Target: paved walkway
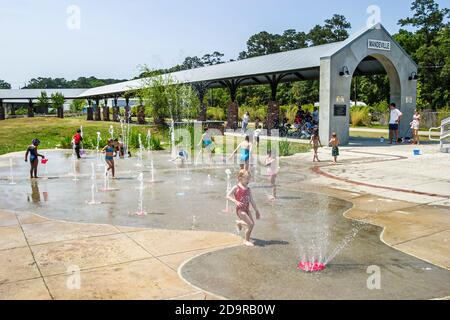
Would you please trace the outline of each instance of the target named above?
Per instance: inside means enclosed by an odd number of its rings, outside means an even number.
[[[354,208],[345,215],[349,218],[363,221],[386,228],[382,236],[382,240],[397,249],[450,270],[450,155],[439,152],[437,145],[420,146],[423,156],[413,156],[413,149],[418,147],[407,145],[396,146],[375,146],[371,148],[347,147],[341,148],[340,164],[321,163],[311,169],[316,175],[308,184],[329,189],[331,193],[354,203]],[[331,157],[329,148],[320,149],[319,157],[323,160]],[[299,161],[310,161],[310,155],[303,154],[295,156]]]
[[[189,285],[178,276],[178,268],[184,261],[199,254],[234,246],[242,242],[234,235],[220,233],[189,231],[148,230],[108,225],[100,225],[69,223],[49,220],[29,213],[17,213],[0,211],[0,299],[162,299],[219,299],[219,297],[204,292]]]
[[[178,268],[187,260],[200,254],[241,244],[240,240],[234,235],[223,233],[188,231],[152,230],[105,225],[79,224],[48,220],[30,213],[0,211],[0,299],[216,299],[220,298],[188,284],[179,277]],[[296,185],[291,186],[329,194],[353,202],[354,208],[345,215],[349,218],[365,221],[385,228],[381,238],[387,245],[441,267],[450,269],[450,179],[450,155],[439,153],[437,145],[420,146],[423,156],[413,156],[414,145],[387,146],[374,143],[368,147],[358,147],[359,141],[353,141],[351,146],[341,148],[340,164],[321,163],[314,167],[311,163],[312,154],[298,154],[286,161],[310,166],[311,179],[302,186]],[[321,160],[330,159],[330,150],[326,148],[320,150]],[[77,269],[81,275],[81,290],[73,289],[77,282]]]
[[[386,134],[388,133],[388,129],[374,128],[367,128],[361,127],[357,127],[355,128],[350,128],[350,132],[364,132],[375,133]],[[421,136],[429,137],[430,134],[429,131],[420,131],[419,134]],[[440,136],[440,132],[436,130],[435,130],[431,132],[431,136],[434,137],[438,137]]]

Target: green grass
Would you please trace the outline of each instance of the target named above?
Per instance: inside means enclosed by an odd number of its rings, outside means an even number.
[[[271,142],[262,138],[258,147],[260,155],[264,149],[268,151],[276,144],[278,144],[279,156],[291,156],[300,153],[306,153],[311,151],[311,146],[308,144],[299,143],[283,141],[275,141]],[[229,154],[235,150],[226,150],[224,143],[223,137],[215,137],[216,147],[219,152]],[[227,136],[225,138],[228,144],[230,139],[231,139],[235,149],[239,143],[243,141],[242,137]],[[256,146],[254,143],[254,149]]]
[[[114,122],[92,121],[87,121],[83,118],[66,118],[62,119],[54,118],[32,118],[10,119],[0,122],[0,155],[12,152],[25,151],[33,139],[38,138],[41,142],[40,149],[70,148],[70,142],[77,129],[83,126],[85,146],[87,148],[95,146],[96,142],[97,132],[101,132],[102,139],[102,145],[106,144],[106,140],[109,136],[109,126],[113,126],[116,138],[121,132],[120,124]],[[152,137],[161,141],[164,146],[170,147],[169,134],[168,129],[157,129],[154,127],[132,125],[132,136],[131,147],[138,147],[137,137],[140,132],[144,144],[147,131],[150,128],[152,132]],[[299,153],[310,152],[310,146],[305,144],[281,141],[271,143],[279,143],[280,156],[287,156]],[[260,148],[265,148],[270,149],[271,145],[266,140],[261,140]],[[217,137],[219,145],[222,138]],[[236,139],[235,144],[241,142]],[[228,153],[234,150],[227,150]]]
[[[106,140],[109,136],[109,128],[112,124],[117,138],[121,131],[120,124],[113,122],[105,122],[101,121],[97,122],[91,121],[87,121],[81,118],[67,118],[63,119],[53,118],[35,118],[8,119],[0,122],[0,155],[12,152],[20,151],[24,151],[34,138],[38,138],[41,142],[40,149],[52,149],[58,147],[64,147],[64,141],[70,140],[80,126],[83,126],[84,136],[85,140],[96,140],[97,132],[101,132],[103,139],[101,144],[106,144]],[[141,132],[143,141],[145,144],[145,139],[149,126],[133,126],[132,131],[137,134]],[[154,128],[151,128],[152,135],[157,136],[164,141],[162,133]]]

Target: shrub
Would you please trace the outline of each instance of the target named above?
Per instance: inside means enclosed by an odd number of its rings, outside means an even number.
[[[314,105],[312,104],[308,104],[306,105],[302,105],[302,110],[306,111],[304,112],[310,112],[311,114],[314,110]]]
[[[288,106],[287,110],[285,115],[287,120],[289,124],[294,124],[297,113],[298,113],[299,107],[295,105],[290,105],[292,106]]]
[[[290,153],[290,149],[291,143],[288,141],[281,141],[279,144],[279,148],[280,156],[284,157],[287,156],[291,155]]]
[[[224,121],[226,118],[225,112],[223,108],[217,107],[209,107],[207,110],[207,119],[209,120],[220,121]]]
[[[351,122],[351,123],[353,127],[362,126],[371,126],[371,116],[369,107],[363,107],[359,108],[357,107],[353,107],[350,112]]]
[[[447,118],[450,117],[450,106],[446,106],[448,107],[443,108],[438,111],[438,116],[437,118],[438,126],[440,126],[441,122]]]

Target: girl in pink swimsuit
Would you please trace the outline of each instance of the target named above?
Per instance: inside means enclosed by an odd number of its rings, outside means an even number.
[[[236,212],[239,219],[235,221],[240,232],[245,227],[245,236],[244,245],[252,247],[254,244],[250,239],[251,234],[253,230],[255,224],[252,216],[250,210],[250,204],[251,204],[256,214],[256,218],[260,220],[260,213],[256,206],[252,196],[250,188],[248,187],[250,180],[250,174],[245,170],[240,170],[238,177],[238,184],[230,190],[228,195],[228,199],[236,204]]]

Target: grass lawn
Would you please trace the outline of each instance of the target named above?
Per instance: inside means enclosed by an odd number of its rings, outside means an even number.
[[[97,132],[101,132],[101,136],[103,137],[102,144],[106,144],[106,140],[109,136],[109,128],[111,124],[115,132],[115,137],[121,133],[120,124],[115,122],[91,121],[87,121],[81,118],[66,118],[62,119],[56,118],[40,118],[36,117],[32,118],[8,119],[0,122],[0,155],[12,152],[20,151],[24,151],[34,138],[38,138],[41,142],[40,149],[52,149],[58,147],[62,147],[64,140],[70,139],[82,125],[85,139],[89,139],[96,140]],[[143,136],[143,141],[145,144],[145,139],[149,126],[133,126],[133,132],[140,132]],[[158,134],[155,129],[151,129],[153,134]]]
[[[106,139],[110,136],[109,131],[110,126],[113,126],[116,138],[121,132],[121,128],[119,123],[98,121],[87,121],[83,118],[68,118],[60,119],[58,118],[37,117],[33,118],[8,119],[0,122],[0,155],[12,152],[21,151],[25,151],[27,147],[33,139],[38,138],[41,142],[40,149],[70,148],[70,142],[77,129],[83,126],[85,149],[96,144],[97,132],[101,132],[102,140],[101,144],[103,147],[106,143]],[[168,147],[170,143],[168,129],[162,130],[155,127],[134,125],[132,128],[133,136],[132,147],[138,145],[137,140],[137,135],[141,132],[143,144],[148,131],[146,130],[151,129],[153,137],[157,137],[163,145]],[[280,155],[284,156],[296,154],[310,151],[310,146],[299,143],[294,143],[280,142]],[[263,139],[260,148],[270,148]],[[241,142],[236,140],[237,143]]]

